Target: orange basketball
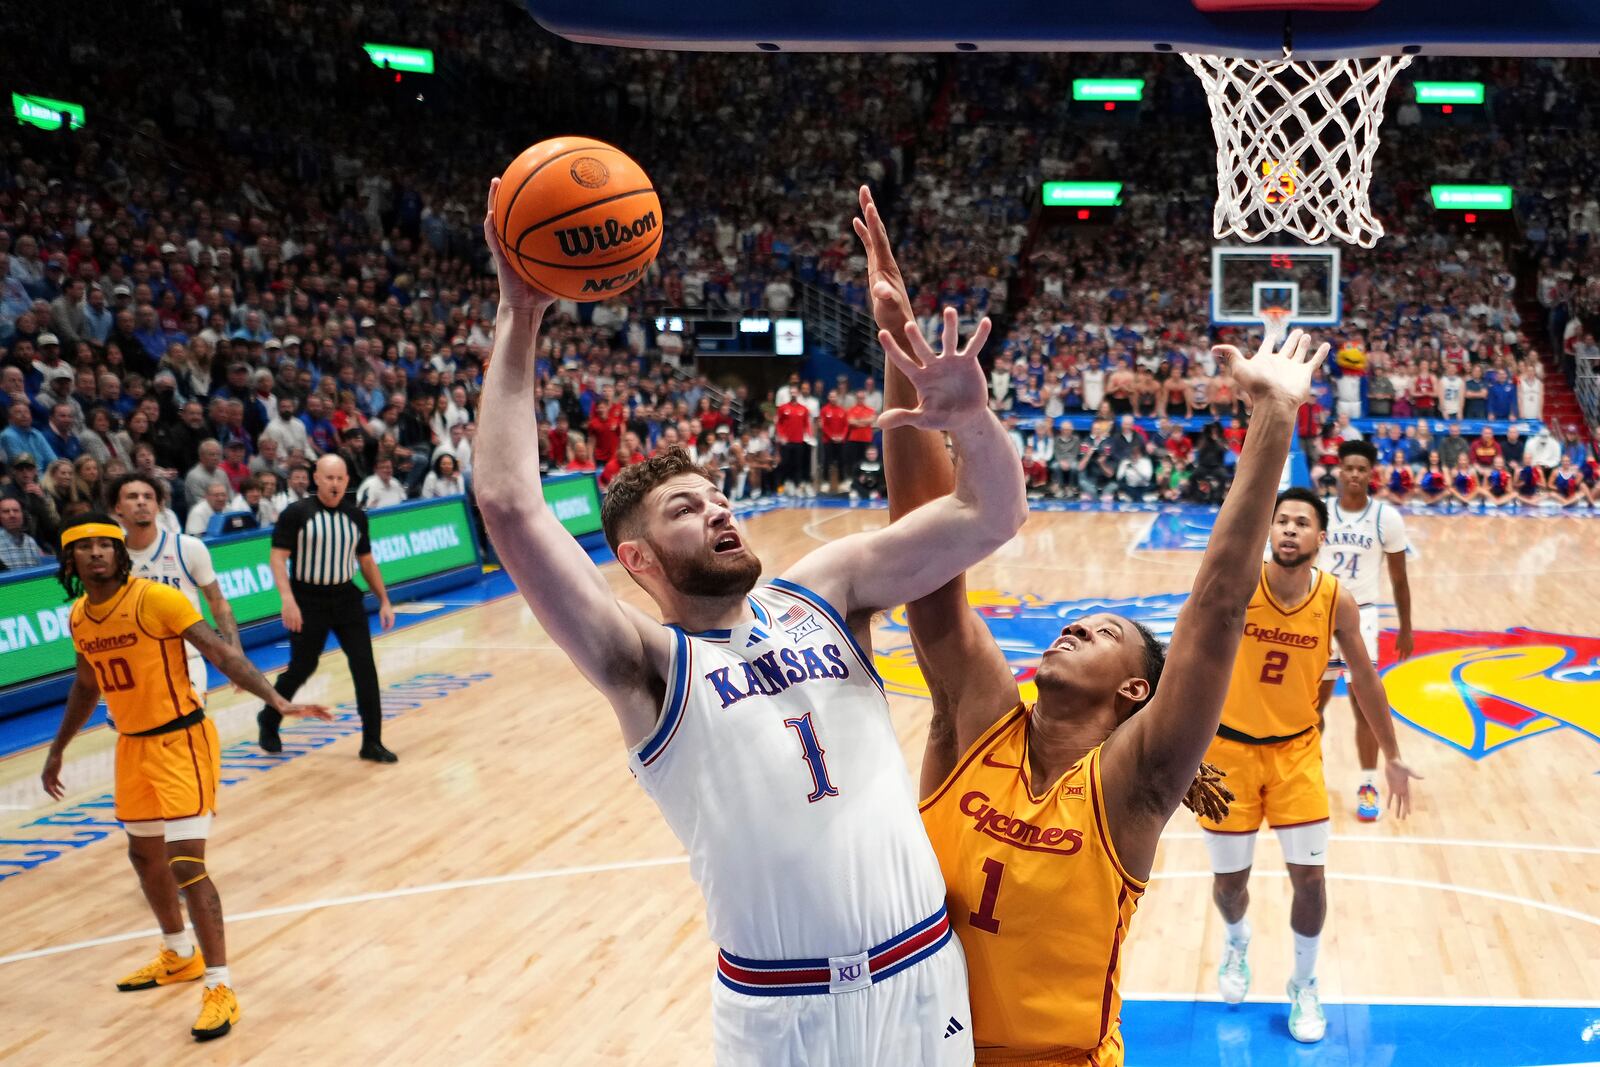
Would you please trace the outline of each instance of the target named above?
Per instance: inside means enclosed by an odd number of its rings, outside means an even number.
[[[528,283],[548,293],[582,302],[600,301],[624,292],[640,280],[660,250],[663,228],[660,202],[650,180],[638,163],[619,149],[599,141],[580,137],[561,137],[540,142],[520,154],[502,174],[492,219],[510,263]]]

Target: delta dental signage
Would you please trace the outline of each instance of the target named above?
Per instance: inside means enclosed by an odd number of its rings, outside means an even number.
[[[600,499],[595,476],[583,472],[571,475],[545,478],[543,484],[545,500],[558,520],[575,538],[601,530]]]
[[[374,557],[388,586],[480,563],[464,497],[455,497],[371,512],[369,532]],[[53,572],[0,586],[0,682],[0,689],[70,669],[74,661],[69,628],[70,606]],[[218,584],[241,626],[278,616],[282,608],[268,564],[271,531],[260,531],[210,544]],[[591,511],[598,529],[598,501]],[[357,584],[366,589],[358,574]]]

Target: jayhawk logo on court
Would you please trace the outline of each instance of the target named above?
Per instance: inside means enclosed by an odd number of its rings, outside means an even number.
[[[1168,640],[1187,593],[1154,595],[1142,597],[1047,601],[1033,595],[987,590],[968,590],[968,602],[981,614],[1012,667],[1025,702],[1036,700],[1036,691],[1032,680],[1040,657],[1068,622],[1086,614],[1105,612],[1117,614],[1146,626],[1163,641]],[[889,692],[926,698],[930,695],[910,644],[906,612],[902,605],[888,615],[888,648],[875,652],[876,666]],[[904,636],[904,645],[893,645],[894,639]]]
[[[1600,639],[1519,628],[1501,632],[1417,632],[1413,657],[1403,663],[1394,662],[1394,630],[1385,630],[1380,639],[1380,668],[1393,710],[1402,719],[1475,760],[1512,743],[1566,726],[1600,742]],[[1100,611],[1119,614],[1145,625],[1163,640],[1169,639],[1186,592],[1142,597],[1048,601],[1033,595],[969,589],[968,601],[982,615],[1014,670],[1025,702],[1037,699],[1032,680],[1040,656],[1070,619]],[[911,649],[905,609],[900,606],[888,615],[886,647],[875,654],[876,665],[890,692],[925,698],[929,692]]]
[[[1402,663],[1393,663],[1393,631],[1381,634],[1380,661],[1393,664],[1382,672],[1392,709],[1405,720],[1477,761],[1505,746],[1564,726],[1600,742],[1600,639],[1517,628],[1506,631],[1453,631],[1416,633],[1414,656]]]

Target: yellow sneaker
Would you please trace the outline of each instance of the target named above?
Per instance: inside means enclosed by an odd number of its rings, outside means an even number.
[[[239,1021],[241,1013],[235,994],[225,984],[205,989],[200,1014],[190,1034],[198,1041],[207,1041],[223,1036],[229,1032],[233,1024]]]
[[[120,991],[135,991],[174,983],[191,981],[204,977],[205,963],[200,950],[196,947],[193,955],[185,959],[170,949],[163,949],[151,963],[118,981],[116,988]]]

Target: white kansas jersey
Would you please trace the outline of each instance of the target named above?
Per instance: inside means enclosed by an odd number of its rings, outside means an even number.
[[[209,551],[199,538],[168,531],[162,527],[156,541],[147,549],[138,552],[129,546],[133,577],[146,578],[169,586],[181,591],[196,611],[204,615],[200,587],[214,583],[216,579]],[[186,651],[191,681],[202,701],[207,689],[206,661],[192,645],[187,645]]]
[[[727,953],[762,960],[816,959],[857,952],[886,941],[938,911],[946,896],[941,873],[918,814],[917,799],[894,731],[880,677],[836,610],[808,589],[780,579],[755,590],[748,600],[756,618],[731,630],[688,635],[676,628],[663,712],[654,732],[630,752],[630,766],[690,855],[690,871],[706,900],[710,936]]]
[[[1386,554],[1406,551],[1408,544],[1403,517],[1398,509],[1387,502],[1370,499],[1366,508],[1356,512],[1343,511],[1334,497],[1326,500],[1329,516],[1326,542],[1320,552],[1319,567],[1333,575],[1350,590],[1359,606],[1377,605],[1381,596],[1380,571],[1386,567]]]

